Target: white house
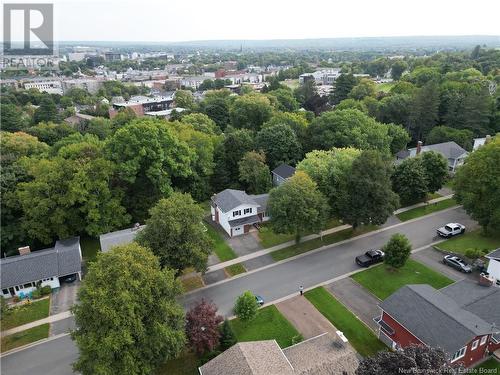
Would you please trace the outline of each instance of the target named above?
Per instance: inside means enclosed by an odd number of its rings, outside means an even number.
[[[57,241],[54,247],[42,250],[31,252],[29,247],[20,248],[20,255],[0,259],[1,274],[0,281],[1,296],[6,298],[16,296],[22,296],[30,293],[39,286],[49,286],[54,289],[60,287],[59,278],[76,274],[79,279],[81,279],[81,251],[79,237],[75,237]]]
[[[496,281],[496,285],[500,287],[500,248],[493,251],[486,255],[486,256],[489,260],[487,271],[490,277],[493,277]]]
[[[211,197],[211,214],[212,220],[220,225],[230,237],[241,235],[252,230],[254,225],[269,220],[269,213],[266,211],[269,194],[249,195],[244,191],[231,189],[227,189]]]
[[[486,137],[482,138],[474,138],[473,149],[473,151],[477,150],[480,147],[487,143],[491,140],[491,136],[490,135],[486,135]]]

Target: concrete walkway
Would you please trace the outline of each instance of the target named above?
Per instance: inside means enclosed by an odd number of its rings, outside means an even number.
[[[273,252],[290,246],[294,245],[296,241],[292,240],[269,248],[257,251],[251,253],[228,261],[219,263],[208,267],[206,273],[222,269],[228,266],[247,261]],[[399,209],[394,212],[395,215],[402,212],[408,211],[415,208],[442,201],[453,197],[453,195],[448,195],[431,200],[427,202],[420,203]],[[322,232],[323,236],[351,228],[351,225],[347,224],[328,229]],[[311,234],[302,238],[300,242],[305,242],[320,237],[320,234]]]
[[[6,336],[32,328],[38,326],[48,323],[52,323],[54,322],[72,317],[72,313],[69,311],[65,311],[63,312],[49,316],[46,318],[38,320],[1,332],[2,337]]]
[[[335,333],[337,329],[303,296],[297,296],[278,303],[275,306],[285,317],[302,335],[306,339],[314,337],[326,332]]]

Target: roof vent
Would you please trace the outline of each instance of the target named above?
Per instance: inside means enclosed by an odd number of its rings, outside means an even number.
[[[30,250],[30,246],[26,246],[18,248],[19,255],[25,255],[30,253],[31,252]]]

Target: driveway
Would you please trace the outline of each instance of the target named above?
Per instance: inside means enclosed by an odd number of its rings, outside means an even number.
[[[238,256],[246,255],[262,249],[264,248],[259,244],[258,231],[255,230],[249,233],[234,237],[230,238],[228,237],[224,238],[231,248],[235,251]]]
[[[61,283],[61,287],[54,291],[51,296],[50,315],[53,315],[61,312],[70,310],[71,306],[76,302],[77,296],[77,292],[80,286],[80,282],[78,280],[72,283]]]
[[[354,314],[374,331],[378,332],[378,326],[372,319],[380,315],[380,309],[377,307],[380,300],[365,289],[349,277],[330,283],[326,288]]]
[[[284,315],[286,319],[291,322],[302,335],[306,339],[314,337],[326,332],[335,333],[336,329],[304,296],[297,296],[276,304],[277,309]]]

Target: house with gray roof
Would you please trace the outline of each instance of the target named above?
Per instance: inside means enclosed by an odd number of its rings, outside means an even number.
[[[112,247],[120,245],[125,245],[133,242],[138,232],[145,228],[145,225],[140,225],[136,224],[132,227],[100,235],[99,238],[102,252],[108,252]]]
[[[241,235],[249,232],[255,228],[259,223],[267,221],[270,217],[267,208],[268,194],[252,195],[247,194],[244,190],[226,189],[221,192],[213,196],[211,200],[211,216],[212,220],[221,226],[230,237]]]
[[[20,248],[20,255],[0,259],[0,266],[1,270],[0,279],[2,296],[8,298],[16,295],[19,296],[27,295],[39,286],[49,286],[52,288],[56,288],[60,287],[59,277],[75,275],[81,280],[81,251],[79,237],[74,237],[63,240],[58,240],[53,248],[30,252],[29,247]]]
[[[497,286],[500,286],[500,248],[493,251],[486,255],[486,258],[490,259],[489,260],[488,265],[487,272],[490,277],[493,277]]]
[[[380,317],[375,319],[379,325],[379,338],[393,349],[402,348],[412,345],[424,345],[443,349],[447,353],[450,363],[459,363],[466,367],[470,367],[485,357],[491,351],[497,350],[500,346],[496,338],[498,323],[500,319],[500,289],[493,287],[485,287],[468,280],[463,280],[440,290],[435,289],[427,284],[407,285],[401,288],[379,304],[382,313]]]
[[[352,347],[333,334],[325,333],[283,349],[273,340],[238,343],[199,368],[200,375],[220,375],[224,374],[241,375],[354,375],[359,363],[358,357]]]
[[[454,173],[459,166],[463,165],[465,160],[468,155],[468,152],[456,143],[453,141],[436,144],[428,145],[424,145],[420,140],[416,147],[401,151],[396,154],[396,163],[398,163],[405,159],[409,157],[414,157],[420,154],[425,152],[432,151],[442,154],[448,161],[448,167],[450,172]]]
[[[295,168],[286,164],[281,164],[272,171],[272,177],[273,185],[275,186],[279,186],[295,174]]]

